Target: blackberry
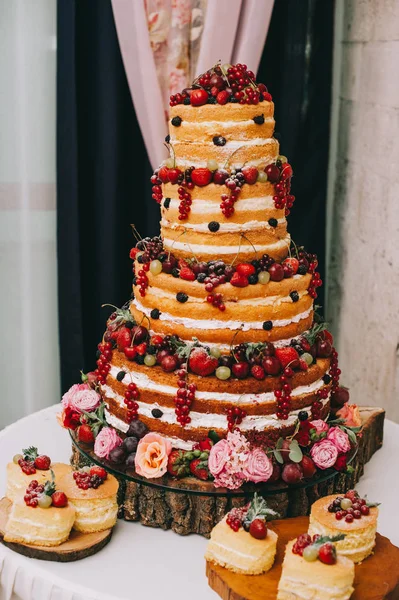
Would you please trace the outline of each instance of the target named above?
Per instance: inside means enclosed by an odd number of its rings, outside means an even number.
[[[260,260],[259,259],[259,263],[261,270],[265,271],[275,262],[273,258],[271,258],[268,254],[264,254]]]
[[[90,487],[96,489],[102,484],[103,480],[97,475],[92,475],[90,479]]]
[[[226,143],[226,138],[222,136],[214,136],[213,139],[213,143],[217,146],[224,146]]]
[[[173,126],[178,127],[180,126],[182,121],[181,117],[177,116],[176,116],[172,118],[171,123]]]
[[[207,276],[207,274],[205,273],[199,273],[197,276],[197,281],[201,283],[203,283],[205,280]]]
[[[264,100],[264,96],[261,92],[259,95],[259,101],[262,102]]]
[[[186,105],[190,105],[190,99],[191,98],[187,97],[185,99],[184,97],[183,104]]]
[[[155,355],[157,351],[157,348],[153,345],[149,345],[147,348],[147,354]]]
[[[216,104],[217,101],[215,97],[211,96],[210,95],[207,101],[208,104]]]
[[[298,414],[298,419],[301,421],[306,421],[308,418],[308,412],[305,410],[301,410]]]
[[[271,320],[270,320],[263,322],[263,329],[267,331],[269,331],[273,328],[273,324]]]
[[[302,265],[299,265],[297,273],[301,275],[303,275],[307,273],[307,269],[306,265],[300,264]]]
[[[138,355],[136,355],[135,359],[136,363],[140,365],[144,365],[144,356]]]
[[[179,278],[179,269],[175,268],[173,268],[171,272],[172,276],[176,278]]]
[[[271,218],[268,220],[268,224],[272,227],[274,228],[277,227],[278,223],[277,219],[273,218]]]
[[[258,278],[257,274],[253,274],[249,276],[248,279],[249,284],[253,285],[257,283],[258,283]]]
[[[295,291],[290,292],[290,296],[293,302],[298,302],[299,298],[299,296],[298,292],[294,290]]]
[[[185,303],[188,299],[188,295],[183,292],[178,292],[176,295],[176,297],[177,301],[181,303]]]
[[[151,412],[153,417],[155,418],[159,418],[162,417],[163,413],[160,409],[153,409]]]
[[[213,221],[209,223],[208,224],[208,229],[212,232],[216,232],[219,230],[220,226],[219,222]]]
[[[124,324],[125,327],[129,329],[133,329],[133,328],[135,325],[136,324],[132,321],[126,321]]]
[[[168,134],[165,138],[165,142],[168,144],[170,141],[170,135]]]
[[[151,310],[150,317],[153,319],[159,319],[160,313],[159,309],[155,308]]]
[[[331,377],[330,375],[326,373],[323,377],[323,381],[327,386],[331,381]]]
[[[121,382],[124,378],[126,374],[126,372],[122,370],[120,371],[119,371],[116,377],[119,382]]]
[[[253,119],[254,123],[260,125],[264,123],[265,121],[264,115],[262,113],[261,115],[255,116]]]
[[[238,103],[239,101],[238,99],[233,96],[232,96],[230,100],[231,103]]]
[[[163,205],[165,209],[169,209],[170,204],[171,200],[171,198],[165,198]]]

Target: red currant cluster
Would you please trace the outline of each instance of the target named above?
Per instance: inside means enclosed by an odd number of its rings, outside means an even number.
[[[146,262],[138,272],[136,279],[136,283],[139,287],[139,292],[142,297],[144,297],[146,293],[146,290],[149,284],[148,278],[147,274],[150,269],[150,264]]]
[[[222,294],[218,293],[216,294],[209,294],[207,297],[207,302],[211,304],[222,312],[225,311],[226,307],[223,301],[223,297]]]
[[[156,172],[155,171],[150,180],[152,184],[152,197],[159,205],[161,202],[163,197],[161,185],[162,181],[161,180],[158,176]]]
[[[322,281],[320,277],[320,273],[316,271],[312,273],[312,277],[308,290],[308,294],[314,299],[318,298],[317,297],[317,293],[316,289],[322,285]]]
[[[256,85],[254,84],[255,76],[252,71],[248,71],[246,65],[239,63],[228,68],[227,73],[228,80],[235,99],[239,101],[240,104],[258,104],[261,96],[267,100],[272,97],[268,94],[265,84],[260,84]]]
[[[231,172],[230,177],[225,180],[225,184],[229,191],[229,195],[225,194],[221,194],[221,202],[220,206],[223,215],[227,218],[231,217],[235,213],[234,205],[238,198],[241,191],[241,188],[245,181],[244,175],[240,172],[237,172],[233,169]]]
[[[242,409],[239,407],[235,407],[233,408],[228,408],[227,411],[227,417],[228,427],[229,431],[234,431],[235,427],[239,425],[247,415],[246,411]]]
[[[312,402],[311,409],[312,419],[315,420],[320,419],[322,414],[321,412],[323,407],[322,400],[327,399],[330,392],[329,388],[325,387],[321,389],[316,391],[316,399]]]
[[[181,92],[183,93],[179,93],[170,96],[170,100],[169,104],[171,107],[180,104],[185,103],[184,100],[187,99],[189,100],[189,94],[185,91]],[[189,101],[188,104],[190,103]]]
[[[293,369],[289,366],[286,366],[283,371],[279,378],[281,385],[281,389],[276,389],[274,392],[277,404],[277,408],[276,413],[278,419],[287,421],[291,407],[291,396],[292,388],[289,382],[289,380],[293,377],[294,373]]]
[[[177,373],[178,378],[178,387],[174,401],[176,406],[175,411],[178,423],[184,427],[187,424],[191,422],[191,418],[189,415],[192,404],[195,398],[196,384],[188,384],[188,376],[186,367],[182,364]]]
[[[18,464],[23,472],[27,475],[31,475],[36,473],[36,469],[33,461],[26,460],[22,458],[18,460]]]
[[[127,414],[127,422],[131,422],[138,419],[138,410],[139,406],[136,401],[139,397],[139,390],[134,382],[129,383],[125,392],[124,398],[124,402],[128,409]]]
[[[370,509],[366,500],[359,497],[358,493],[354,490],[351,490],[346,493],[344,497],[337,497],[328,507],[328,511],[331,513],[335,513],[335,519],[340,520],[345,519],[346,522],[350,523],[354,521],[354,519],[359,519],[370,514]]]
[[[33,507],[37,507],[38,503],[38,498],[44,491],[44,486],[39,484],[37,480],[32,480],[29,485],[24,496],[24,500],[27,506]]]
[[[300,535],[299,535],[294,544],[292,550],[293,553],[302,556],[303,552],[303,550],[317,540],[320,536],[316,534],[313,538],[308,534],[302,534]]]
[[[228,513],[226,521],[227,525],[236,532],[242,527],[242,524],[247,513],[247,507],[240,508],[234,508]]]
[[[97,466],[89,468],[91,470],[82,470],[73,472],[73,477],[77,486],[81,489],[86,490],[90,488],[96,489],[102,484],[103,484],[107,477],[107,472],[102,467]]]
[[[107,376],[111,368],[110,362],[112,357],[112,346],[111,342],[103,342],[98,344],[98,349],[101,354],[97,361],[97,368],[94,372],[95,375],[99,384],[105,384]]]
[[[291,180],[293,172],[291,165],[288,163],[282,163],[281,160],[277,160],[276,163],[270,164],[265,169],[269,181],[274,184],[275,192],[276,192],[273,198],[276,210],[285,208],[285,215],[288,216],[295,200],[295,196],[290,194],[291,186]]]
[[[178,189],[178,192],[180,201],[178,209],[179,213],[178,220],[186,220],[191,209],[192,201],[191,194],[187,191],[181,185]]]
[[[334,347],[331,354],[329,374],[331,376],[332,382],[331,389],[331,393],[335,393],[339,386],[339,380],[341,371],[338,367],[338,353]]]

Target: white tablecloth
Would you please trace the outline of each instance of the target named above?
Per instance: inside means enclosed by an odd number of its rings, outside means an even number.
[[[154,600],[160,597],[164,600],[216,600],[217,596],[207,585],[203,555],[207,540],[194,534],[184,538],[172,532],[148,528],[136,523],[118,521],[111,542],[98,554],[80,561],[65,564],[41,561],[24,557],[0,545],[0,600],[125,600],[138,599]],[[359,491],[368,495],[370,499],[382,502],[378,530],[399,546],[398,494],[399,490],[399,426],[387,420],[385,427],[385,439],[383,447],[366,467],[365,474],[358,486]],[[57,461],[69,462],[71,452],[69,435],[60,429],[54,418],[59,406],[54,406],[20,420],[0,433],[0,497],[4,495],[6,465],[16,453],[28,445],[34,445]]]

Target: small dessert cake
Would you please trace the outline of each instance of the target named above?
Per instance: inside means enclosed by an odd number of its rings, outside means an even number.
[[[232,509],[214,528],[211,533],[211,537],[206,550],[205,557],[207,561],[220,565],[232,571],[249,575],[253,575],[268,571],[272,567],[275,558],[277,541],[277,534],[268,528],[266,522],[266,516],[277,517],[276,513],[267,508],[265,500],[255,494],[254,499],[248,507]]]
[[[66,541],[69,537],[75,518],[75,509],[68,502],[66,495],[61,491],[56,491],[54,479],[42,485],[36,480],[32,480],[26,490],[25,497],[13,503],[5,529],[4,541],[40,546],[56,546]]]
[[[330,538],[326,537],[312,540],[308,534],[304,534],[287,543],[281,576],[278,586],[277,600],[317,600],[321,598],[325,600],[348,600],[353,593],[354,569],[354,563],[350,560],[337,553],[335,546],[333,542],[336,538]]]
[[[76,530],[85,533],[102,531],[113,527],[116,522],[118,509],[117,500],[118,482],[114,476],[110,475],[101,467],[97,466],[85,467],[82,469],[66,475],[63,479],[61,483],[70,503],[75,509],[76,513],[73,527]]]
[[[39,455],[37,448],[33,447],[22,450],[22,454],[18,454],[13,457],[13,462],[7,463],[6,497],[13,502],[18,499],[22,498],[28,485],[31,481],[35,480],[44,485],[50,476],[50,468],[54,473],[55,480],[56,484],[65,474],[72,471],[71,466],[63,463],[51,463],[51,459],[45,455]]]
[[[375,543],[378,513],[377,504],[368,502],[360,497],[355,490],[350,490],[343,496],[330,495],[320,499],[312,505],[310,517],[309,534],[332,535],[339,533],[345,533],[345,538],[337,543],[337,550],[343,555],[349,558],[355,563],[359,563],[372,553]]]

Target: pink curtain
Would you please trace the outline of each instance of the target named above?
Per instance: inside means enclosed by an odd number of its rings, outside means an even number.
[[[167,155],[161,142],[167,134],[167,112],[169,95],[187,86],[195,75],[208,69],[218,61],[234,63],[239,62],[246,63],[255,73],[259,65],[270,21],[274,0],[111,0],[122,57],[135,109],[151,164],[155,169]]]

